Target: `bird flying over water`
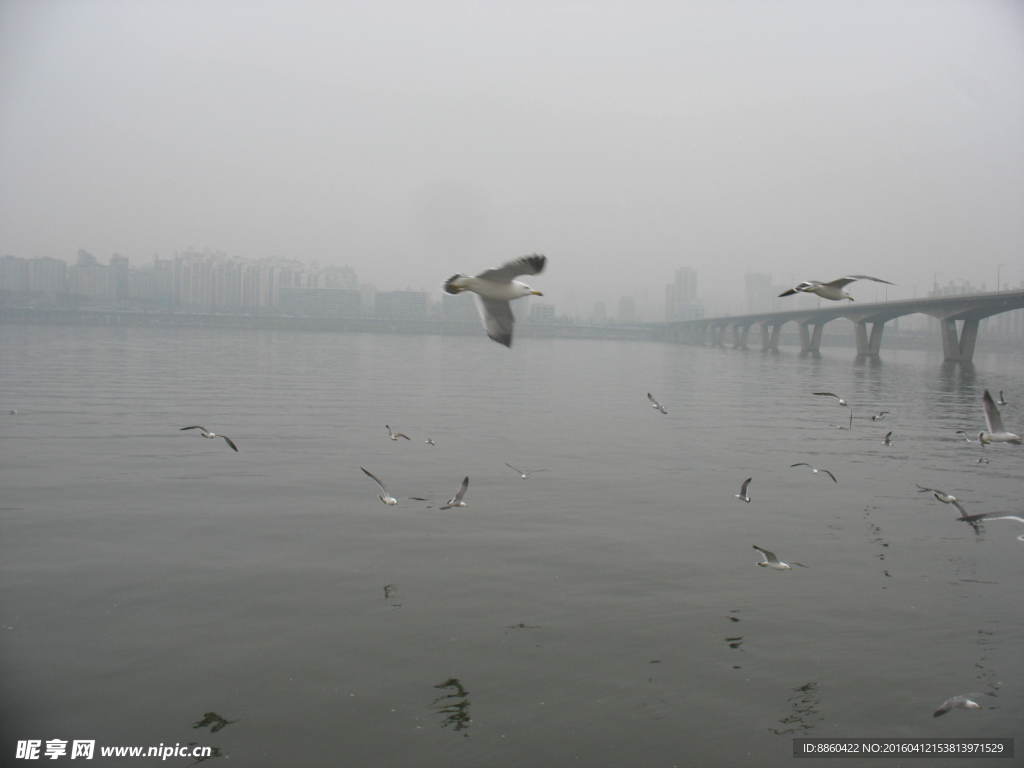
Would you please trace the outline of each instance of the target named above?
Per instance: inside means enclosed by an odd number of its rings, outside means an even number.
[[[922,486],[916,483],[919,493],[931,492],[935,499],[945,504],[951,504],[960,511],[962,517],[966,518],[966,512],[957,497],[952,494],[947,493],[941,490]]]
[[[546,256],[538,254],[533,254],[510,261],[499,267],[486,270],[475,276],[456,274],[444,282],[444,290],[451,295],[466,291],[476,293],[479,299],[478,306],[485,329],[489,338],[507,347],[511,346],[513,330],[515,319],[510,306],[511,300],[531,295],[542,296],[542,292],[533,289],[526,283],[513,279],[517,276],[539,274],[545,268]]]
[[[465,507],[468,505],[462,500],[468,488],[469,480],[467,475],[463,480],[457,493],[447,501],[445,505],[440,507],[441,511],[453,507]]]
[[[893,446],[893,441],[892,437],[893,435],[893,431],[888,431],[884,437],[883,442],[884,446]]]
[[[391,440],[396,441],[400,438],[407,440],[412,440],[409,436],[403,433],[399,432],[393,432],[389,425],[386,425],[388,436]]]
[[[847,285],[858,280],[868,280],[893,285],[891,282],[878,278],[865,275],[851,275],[825,283],[817,281],[805,281],[780,294],[779,298],[800,293],[811,293],[825,299],[837,301],[844,299],[854,301],[853,297],[842,289]]]
[[[522,470],[506,462],[505,465],[514,471],[519,474],[522,479],[527,479],[532,473],[547,471],[547,470],[543,468],[527,470]]]
[[[748,493],[748,488],[752,480],[752,477],[748,477],[741,485],[739,493],[733,495],[734,497],[746,503],[750,503],[751,499]]]
[[[758,566],[771,568],[778,570],[789,570],[794,565],[802,567],[809,567],[804,564],[795,561],[791,563],[779,560],[777,556],[772,552],[762,548],[757,545],[753,545],[753,548],[761,553],[763,559],[757,563]]]
[[[663,414],[668,414],[667,410],[649,391],[646,395],[651,404],[651,407],[659,411]]]
[[[192,430],[200,430],[201,437],[211,439],[220,438],[224,439],[228,446],[238,453],[238,449],[236,445],[230,437],[207,430],[205,427],[198,425],[194,425],[181,428],[181,431]]]
[[[959,695],[951,697],[945,700],[933,714],[933,717],[940,717],[955,708],[974,709],[980,709],[984,707],[975,700],[986,694],[976,693],[968,693],[970,694]]]
[[[880,412],[871,416],[871,421],[880,421],[884,420],[885,416],[891,412],[888,411],[880,411]]]
[[[375,475],[371,472],[363,467],[360,467],[361,470],[378,484],[381,490],[381,494],[378,494],[377,498],[383,503],[387,505],[396,505],[399,501],[390,494],[383,482]]]
[[[994,442],[1006,442],[1019,445],[1023,442],[1021,436],[1008,431],[1004,428],[1000,413],[987,388],[983,395],[983,404],[987,430],[979,433],[979,439],[982,444],[986,444]]]
[[[823,473],[828,475],[832,479],[834,483],[838,482],[836,477],[830,470],[817,467],[805,462],[799,462],[790,465],[792,469],[794,467],[804,466],[809,467],[813,473]]]
[[[830,392],[814,392],[813,395],[820,396],[825,396],[833,398],[837,401],[840,406],[848,406],[848,402],[846,400],[835,394]]]

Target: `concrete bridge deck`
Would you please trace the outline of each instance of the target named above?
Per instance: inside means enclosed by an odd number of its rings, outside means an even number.
[[[819,355],[823,326],[834,319],[845,318],[854,323],[858,357],[875,357],[879,355],[885,322],[897,317],[913,314],[924,314],[937,318],[940,322],[945,360],[968,362],[972,360],[980,322],[983,318],[1024,307],[1024,291],[963,295],[862,304],[846,301],[819,308],[712,318],[666,323],[664,340],[679,343],[725,345],[726,334],[731,334],[733,347],[746,349],[750,328],[755,325],[760,326],[763,351],[777,351],[781,329],[788,322],[797,322],[800,334],[802,355]]]

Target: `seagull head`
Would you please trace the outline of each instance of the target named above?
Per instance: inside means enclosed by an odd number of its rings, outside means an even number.
[[[532,289],[529,285],[520,281],[512,281],[512,283],[518,296],[526,296],[531,295],[542,296],[543,292]]]

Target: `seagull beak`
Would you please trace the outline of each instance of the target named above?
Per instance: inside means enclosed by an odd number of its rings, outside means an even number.
[[[535,290],[531,290],[529,295],[543,296],[543,292]]]

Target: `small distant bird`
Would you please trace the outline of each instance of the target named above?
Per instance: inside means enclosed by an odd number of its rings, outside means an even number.
[[[396,505],[399,501],[390,494],[383,482],[375,475],[364,467],[360,467],[361,470],[378,484],[382,492],[377,497],[381,502],[387,505]]]
[[[1017,445],[1022,444],[1022,438],[1018,435],[1008,431],[1004,428],[1000,413],[987,388],[983,395],[983,403],[986,423],[988,431],[979,433],[979,440],[984,444],[995,442],[1006,442]]]
[[[647,397],[651,404],[651,407],[659,411],[663,414],[668,414],[667,409],[656,400],[651,393],[647,392]]]
[[[9,411],[9,415],[17,415],[18,413],[17,409],[10,409]]]
[[[192,430],[200,430],[201,437],[209,439],[221,438],[224,439],[228,446],[238,453],[238,449],[236,445],[230,437],[207,430],[205,427],[198,425],[194,425],[181,428],[181,431]]]
[[[960,511],[962,517],[966,517],[966,512],[957,497],[941,490],[922,486],[916,483],[919,493],[932,493],[935,499],[946,504],[951,504]]]
[[[441,510],[448,509],[452,507],[466,507],[467,505],[463,498],[468,488],[469,480],[467,475],[463,480],[458,492],[446,502],[446,504],[440,507]]]
[[[886,433],[883,442],[884,446],[893,446],[893,441],[892,437],[893,435],[893,430]]]
[[[837,401],[840,406],[848,406],[848,402],[844,399],[833,393],[829,392],[814,392],[813,395],[820,396],[825,396],[833,398]]]
[[[751,499],[748,493],[748,489],[753,477],[749,477],[742,482],[739,493],[733,495],[734,497],[746,503],[750,503]]]
[[[998,405],[1004,406],[1008,404],[1008,403],[1005,399],[1003,390],[1000,390],[999,393]]]
[[[880,412],[871,416],[871,421],[880,421],[884,420],[885,416],[889,414],[889,411],[880,411]]]
[[[513,278],[522,275],[533,275],[542,272],[546,263],[546,256],[538,254],[533,254],[510,261],[497,268],[489,269],[475,276],[456,274],[444,282],[444,290],[451,295],[466,291],[476,293],[479,299],[479,309],[488,337],[507,347],[511,346],[515,319],[510,306],[511,300],[531,295],[542,296],[542,292],[533,289],[528,285]]]
[[[753,544],[753,548],[761,553],[763,559],[757,563],[758,566],[772,568],[778,570],[790,570],[794,565],[802,567],[809,567],[804,564],[795,561],[791,563],[779,560],[777,556],[772,552]]]
[[[828,300],[838,301],[844,299],[854,301],[853,297],[842,289],[847,285],[857,280],[868,280],[893,285],[891,282],[866,275],[849,275],[826,283],[815,281],[804,281],[778,295],[783,297],[800,293],[811,293]]]
[[[990,463],[990,459],[986,457],[983,456],[978,458],[976,463],[981,464],[988,464]]]
[[[396,441],[400,438],[410,440],[411,438],[407,435],[403,433],[399,432],[393,432],[389,425],[386,425],[388,436],[391,440]]]
[[[435,441],[431,438],[429,437],[424,440],[425,444],[432,446],[436,446],[436,445]]]
[[[953,696],[945,700],[933,714],[933,717],[940,717],[955,708],[972,709],[980,709],[984,707],[975,700],[985,694],[975,693],[969,693],[969,694]]]
[[[828,475],[832,479],[834,483],[838,482],[836,477],[829,469],[819,468],[808,463],[803,462],[799,462],[790,465],[792,469],[794,467],[804,466],[809,467],[813,473],[823,473]]]
[[[543,468],[528,470],[522,470],[506,462],[505,465],[514,471],[519,474],[522,479],[526,479],[532,474],[538,472],[549,471]]]

